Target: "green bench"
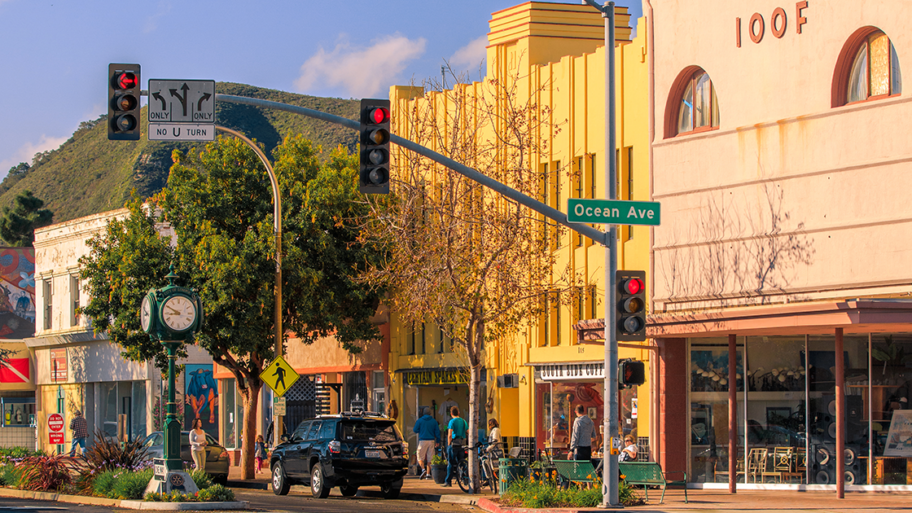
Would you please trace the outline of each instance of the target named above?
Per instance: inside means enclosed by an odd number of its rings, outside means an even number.
[[[553,460],[552,462],[559,475],[565,480],[570,483],[595,483],[597,479],[596,471],[590,460]]]
[[[659,464],[652,462],[619,462],[620,473],[625,476],[624,481],[629,485],[643,485],[646,495],[646,499],[648,502],[648,487],[653,485],[662,486],[662,495],[660,503],[664,502],[665,489],[669,485],[682,485],[684,488],[685,503],[688,502],[686,490],[686,473],[682,471],[676,471],[668,472],[668,474],[683,474],[683,480],[671,481],[666,480],[665,475]]]

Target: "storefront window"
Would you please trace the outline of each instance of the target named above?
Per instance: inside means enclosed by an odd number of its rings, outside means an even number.
[[[539,450],[554,459],[568,459],[573,423],[576,417],[575,410],[578,405],[583,405],[587,414],[599,427],[604,414],[602,389],[604,385],[603,381],[572,382],[568,381],[556,381],[538,384],[536,388],[537,406],[536,410],[540,413],[536,429]],[[591,441],[594,452],[601,446],[602,438],[601,430],[595,430],[595,439]],[[632,429],[635,433],[635,425],[632,420],[629,424],[622,420],[620,425],[626,434]],[[633,413],[627,408],[624,417],[631,418]],[[622,394],[621,401],[633,403],[631,398],[625,398]]]
[[[235,379],[231,378],[222,380],[222,394],[220,394],[224,401],[223,430],[225,438],[224,442],[225,448],[231,449],[238,448],[236,428],[241,423],[236,421],[235,413],[235,396],[236,388]]]
[[[35,420],[35,408],[34,399],[28,398],[2,398],[2,405],[3,417],[2,427],[28,427],[34,424]]]
[[[729,372],[728,338],[699,340],[691,345],[690,357],[691,425],[690,447],[691,469],[689,479],[694,482],[712,482],[723,478],[727,479],[729,410],[728,406]],[[738,339],[736,374],[738,434],[743,433],[744,376],[743,367],[743,339]],[[743,437],[739,436],[739,448],[743,448]],[[743,462],[743,452],[739,452],[738,459]]]
[[[871,464],[872,484],[912,484],[912,440],[912,410],[910,406],[912,387],[912,334],[892,334],[886,335],[874,334],[871,341],[871,379],[867,397],[862,396],[862,407],[864,414],[871,412],[872,419],[871,426],[874,459]]]

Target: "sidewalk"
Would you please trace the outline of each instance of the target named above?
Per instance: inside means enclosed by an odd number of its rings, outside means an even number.
[[[710,490],[688,489],[689,503],[685,504],[683,490],[668,488],[664,504],[659,504],[660,490],[650,490],[650,500],[646,505],[626,509],[642,513],[711,511],[722,513],[750,512],[763,513],[784,511],[823,512],[912,512],[912,492],[846,492],[844,500],[837,499],[834,491],[793,491],[751,490],[730,494],[725,490]],[[528,510],[500,507],[496,505],[497,496],[489,492],[478,495],[463,494],[459,488],[444,488],[429,480],[419,480],[415,477],[410,476],[405,478],[400,498],[406,500],[476,505],[481,509],[495,513],[505,513],[522,511],[544,513],[546,510]],[[269,490],[269,476],[266,472],[258,474],[256,480],[241,481],[239,468],[231,467],[228,486],[232,488],[249,488]],[[379,489],[368,487],[358,493],[367,496],[379,495]],[[561,509],[552,511],[570,512],[577,511],[606,511],[595,509]],[[293,493],[309,494],[309,490],[304,487],[294,486]],[[636,492],[638,496],[643,497],[642,489],[637,487]]]
[[[497,497],[486,488],[485,493],[474,495],[465,494],[454,484],[452,488],[445,488],[438,485],[432,480],[419,480],[413,476],[406,476],[400,496],[400,499],[433,502],[441,502],[461,504],[475,504],[480,497],[492,498]],[[240,480],[240,468],[232,466],[229,471],[228,488],[243,488],[265,490],[271,490],[270,483],[270,476],[268,472],[257,473],[257,480]],[[367,496],[380,495],[379,487],[367,487],[358,493]],[[309,495],[309,488],[295,485],[291,488],[293,492],[299,491]],[[334,490],[333,494],[338,494],[338,490]]]

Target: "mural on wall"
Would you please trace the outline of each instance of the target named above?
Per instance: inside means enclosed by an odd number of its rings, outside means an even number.
[[[34,248],[0,248],[0,340],[14,340],[32,337],[35,332],[35,313]],[[13,384],[31,383],[32,377],[28,349],[17,343],[4,347],[13,353],[0,366],[0,383]]]
[[[213,376],[213,364],[188,364],[183,367],[186,387],[184,396],[186,405],[184,409],[184,429],[189,429],[193,422],[197,418],[201,419],[204,431],[218,439],[218,405],[219,401],[217,384]]]
[[[20,339],[34,336],[35,331],[35,320],[36,316],[35,305],[35,257],[34,248],[1,248],[0,253],[0,339]]]

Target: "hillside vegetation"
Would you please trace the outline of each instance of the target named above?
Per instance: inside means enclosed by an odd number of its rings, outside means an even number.
[[[31,190],[54,214],[55,223],[122,207],[134,188],[144,198],[159,192],[167,183],[172,151],[177,147],[186,152],[193,146],[205,143],[173,143],[147,140],[147,113],[144,106],[142,114],[142,139],[138,141],[107,141],[106,116],[82,123],[73,136],[57,149],[38,154],[30,165],[14,167],[0,185],[0,207],[11,205],[16,195],[25,190]],[[265,146],[267,156],[289,134],[300,133],[323,148],[323,156],[340,144],[353,151],[357,143],[357,133],[341,126],[281,111],[217,102],[216,115],[218,124],[241,132]],[[307,96],[233,83],[216,83],[216,93],[257,98],[300,106],[357,120],[359,101]]]

